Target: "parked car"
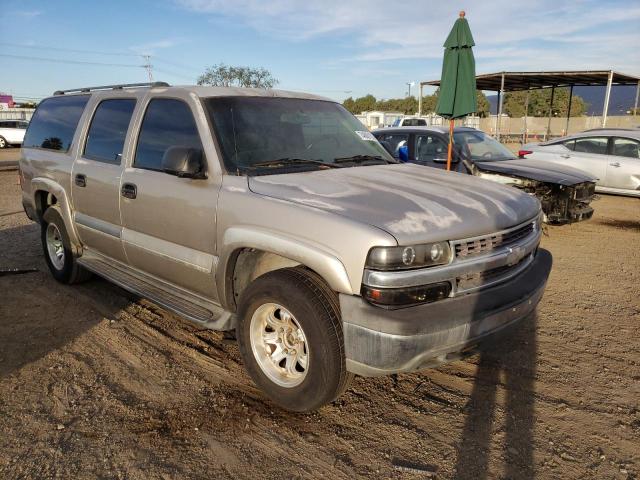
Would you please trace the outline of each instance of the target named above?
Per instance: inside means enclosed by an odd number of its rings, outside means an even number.
[[[0,120],[0,149],[10,146],[17,146],[22,145],[28,122],[20,120]]]
[[[619,129],[595,129],[537,144],[533,143],[524,146],[520,152],[520,156],[534,162],[544,161],[578,168],[597,178],[595,191],[640,197],[640,128]]]
[[[90,271],[178,313],[207,329],[235,330],[244,364],[253,380],[278,405],[298,412],[314,409],[336,398],[347,388],[354,374],[369,376],[417,370],[459,358],[529,317],[541,298],[551,266],[551,255],[539,247],[541,210],[536,197],[479,179],[396,162],[361,124],[338,103],[312,95],[272,90],[204,87],[176,87],[151,83],[148,88],[124,86],[61,92],[40,102],[27,132],[20,162],[23,205],[29,217],[41,224],[41,240],[47,265],[55,279],[68,285],[85,279]]]
[[[544,214],[544,221],[553,224],[564,224],[589,219],[593,214],[593,209],[590,204],[594,197],[595,178],[580,170],[547,162],[531,162],[521,159],[493,138],[478,130],[466,127],[456,127],[454,131],[454,149],[452,161],[452,170],[476,176],[515,187],[538,197],[541,203]],[[404,128],[377,130],[372,132],[394,157],[407,161],[440,169],[446,169],[448,146],[448,127],[433,127],[424,128]]]
[[[391,125],[394,127],[406,127],[427,126],[428,124],[427,119],[418,117],[406,117],[404,118],[399,118]]]

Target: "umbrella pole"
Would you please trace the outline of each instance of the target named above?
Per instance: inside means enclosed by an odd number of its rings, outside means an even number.
[[[449,143],[448,147],[447,166],[447,171],[451,171],[452,153],[453,140],[454,120],[452,119],[450,120],[449,133]]]

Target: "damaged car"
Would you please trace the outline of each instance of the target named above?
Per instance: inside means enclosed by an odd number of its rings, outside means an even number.
[[[465,127],[454,128],[454,148],[452,160],[452,170],[473,175],[517,188],[535,196],[540,200],[544,214],[544,222],[558,225],[581,221],[591,218],[594,210],[590,204],[594,198],[596,179],[587,173],[572,167],[539,161],[534,162],[519,158],[502,144],[483,132],[476,129]],[[372,132],[385,148],[395,157],[401,160],[446,170],[448,145],[448,129],[444,127],[412,127],[410,128],[386,128]]]

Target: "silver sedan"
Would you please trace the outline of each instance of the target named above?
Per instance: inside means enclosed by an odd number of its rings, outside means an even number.
[[[597,178],[596,191],[610,193],[640,197],[640,129],[636,128],[628,129],[596,129],[538,144],[528,144],[521,149],[520,156],[534,161],[538,160],[552,162],[578,168]]]

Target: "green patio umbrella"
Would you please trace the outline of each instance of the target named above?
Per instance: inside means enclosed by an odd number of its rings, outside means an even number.
[[[450,119],[450,129],[447,167],[449,171],[451,166],[454,119],[462,117],[477,111],[475,68],[475,63],[472,48],[475,44],[467,21],[465,17],[465,11],[461,12],[444,44],[445,50],[436,113],[443,117]]]

